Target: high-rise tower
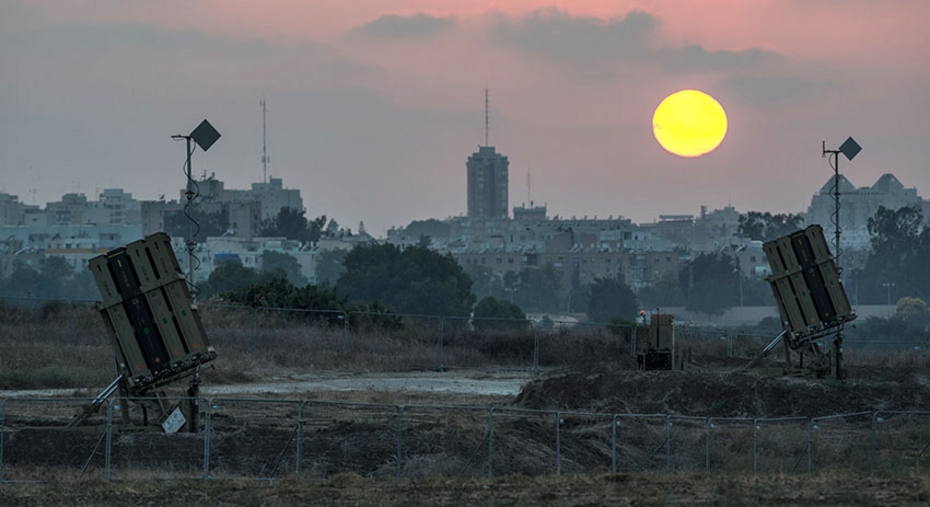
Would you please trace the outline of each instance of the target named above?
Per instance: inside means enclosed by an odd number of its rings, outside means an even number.
[[[496,152],[494,147],[488,145],[488,113],[489,109],[488,90],[485,90],[485,144],[469,157],[466,164],[467,170],[467,216],[474,218],[508,218],[509,185],[508,181],[509,169],[509,162],[506,156]]]

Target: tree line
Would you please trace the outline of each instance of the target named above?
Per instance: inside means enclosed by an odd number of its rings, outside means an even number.
[[[563,280],[560,271],[551,264],[524,268],[499,275],[483,265],[460,266],[450,254],[440,254],[427,248],[428,241],[406,248],[383,244],[320,252],[316,265],[316,285],[309,284],[296,259],[288,254],[266,251],[261,254],[260,269],[246,267],[234,259],[219,265],[198,287],[200,300],[218,300],[258,306],[328,309],[370,309],[377,312],[449,316],[477,316],[491,318],[524,318],[526,312],[550,314],[585,313],[589,321],[598,322],[634,318],[640,308],[680,307],[709,314],[719,314],[734,306],[768,306],[774,303],[768,283],[762,279],[742,276],[736,258],[725,253],[703,253],[689,259],[677,275],[663,277],[651,286],[635,291],[620,278],[600,278],[583,285],[576,279]],[[930,297],[930,251],[930,228],[924,227],[920,208],[907,207],[896,210],[881,208],[869,222],[872,254],[862,269],[845,273],[844,284],[854,304],[882,304],[908,297],[924,302]],[[11,274],[0,280],[0,297],[98,299],[96,285],[87,269],[74,272],[62,257],[49,256],[35,266],[15,260]],[[741,217],[739,235],[764,241],[792,233],[800,227],[799,216],[751,212]],[[308,222],[300,212],[284,210],[267,225],[296,239],[312,239],[327,220],[323,217]]]

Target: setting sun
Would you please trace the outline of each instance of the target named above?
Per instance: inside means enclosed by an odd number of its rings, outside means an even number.
[[[683,90],[667,96],[655,110],[653,121],[653,129],[656,139],[663,148],[672,153],[684,157],[697,157],[713,151],[722,143],[727,131],[727,117],[723,108],[711,95],[695,90]]]

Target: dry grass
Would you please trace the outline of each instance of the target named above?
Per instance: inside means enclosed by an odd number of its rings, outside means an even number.
[[[248,506],[331,505],[335,506],[380,505],[384,506],[517,505],[577,506],[586,505],[704,505],[727,506],[878,505],[917,506],[930,502],[930,475],[914,473],[879,478],[845,473],[837,473],[800,476],[735,474],[719,475],[692,474],[670,475],[642,474],[594,474],[586,476],[541,477],[507,476],[491,481],[476,479],[430,479],[418,481],[383,482],[364,478],[351,473],[335,475],[322,482],[287,479],[275,482],[240,480],[153,482],[139,481],[112,483],[97,479],[61,480],[39,485],[22,484],[0,487],[0,504],[30,506],[66,505],[73,507],[112,505],[211,505]]]
[[[442,330],[436,318],[405,318],[400,328],[381,328],[370,317],[366,326],[347,326],[332,313],[294,313],[237,308],[203,307],[201,313],[208,336],[220,354],[203,374],[212,384],[239,383],[311,372],[368,372],[449,369],[503,369],[530,370],[538,368],[587,367],[592,364],[610,364],[613,368],[634,369],[636,364],[628,333],[594,326],[558,327],[552,329],[496,330],[471,331],[455,321],[445,322]],[[97,311],[88,304],[56,304],[29,310],[6,305],[0,309],[0,389],[72,388],[93,390],[109,383],[115,373],[112,348]],[[677,338],[679,347],[691,349],[694,357],[723,366],[739,366],[754,356],[766,344],[756,336],[733,334],[728,342],[715,335],[690,333],[684,328]],[[907,349],[902,351],[875,351],[847,350],[845,357],[847,366],[912,371],[926,367],[925,351]]]

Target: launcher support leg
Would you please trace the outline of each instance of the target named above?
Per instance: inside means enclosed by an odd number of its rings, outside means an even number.
[[[128,382],[124,378],[119,382],[120,411],[123,425],[127,427],[130,423],[129,404],[129,393]]]
[[[842,329],[837,329],[836,337],[833,343],[833,350],[834,362],[833,360],[834,375],[837,380],[845,380],[846,376],[846,371],[843,364],[843,355],[842,344],[843,340],[842,333]]]
[[[188,432],[193,433],[197,433],[199,429],[199,385],[201,382],[199,375],[199,367],[198,367],[191,379],[190,385],[187,391],[188,401]]]

